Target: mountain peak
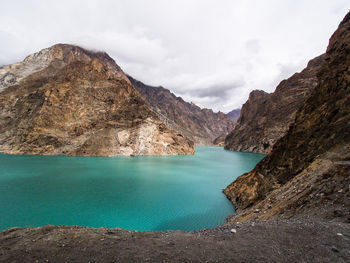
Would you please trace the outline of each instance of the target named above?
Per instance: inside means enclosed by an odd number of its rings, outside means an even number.
[[[16,154],[56,154],[90,156],[136,155],[161,155],[190,154],[194,152],[193,143],[180,134],[169,129],[146,104],[120,68],[106,53],[89,51],[77,46],[62,44],[58,44],[28,56],[21,62],[0,68],[0,152]]]
[[[20,62],[0,68],[0,92],[10,86],[17,84],[23,79],[32,74],[41,71],[50,66],[56,72],[69,64],[75,62],[82,62],[86,63],[96,59],[104,66],[109,73],[114,75],[115,77],[123,79],[129,82],[128,79],[121,69],[115,62],[106,52],[96,51],[91,51],[78,46],[67,44],[56,44],[48,48],[45,48],[28,56],[21,62]]]

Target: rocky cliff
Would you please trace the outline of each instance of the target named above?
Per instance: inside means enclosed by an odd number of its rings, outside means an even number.
[[[235,122],[237,122],[240,116],[241,110],[242,109],[235,109],[231,111],[226,114],[226,116]]]
[[[234,122],[228,118],[223,112],[214,113],[211,109],[202,109],[194,104],[186,102],[180,97],[176,96],[168,90],[162,87],[155,87],[146,85],[141,82],[136,80],[129,76],[131,82],[152,109],[158,114],[160,118],[164,118],[167,123],[171,128],[180,132],[192,140],[197,144],[212,144],[214,139],[222,135],[226,136],[234,127]]]
[[[251,93],[248,100],[243,106],[241,111],[241,115],[235,128],[225,139],[225,148],[229,150],[263,153],[269,153],[273,147],[274,143],[286,133],[291,123],[294,121],[296,112],[305,101],[317,84],[317,79],[316,74],[324,62],[324,55],[312,59],[303,71],[295,74],[288,79],[281,82],[273,93],[269,94],[263,91],[256,90]]]
[[[235,220],[248,220],[253,218],[266,219],[277,217],[291,217],[295,216],[318,217],[325,219],[342,220],[350,222],[350,83],[350,13],[348,13],[330,40],[325,57],[325,62],[317,73],[318,83],[310,96],[297,112],[295,121],[290,127],[286,135],[281,138],[274,146],[272,152],[257,165],[252,171],[241,176],[223,191],[234,204],[240,213]]]
[[[76,46],[58,44],[29,56],[22,62],[0,68],[0,151],[5,153],[18,154],[58,154],[88,156],[189,154],[194,153],[193,143],[186,139],[182,135],[167,128],[148,107],[121,69],[106,53],[88,51]]]

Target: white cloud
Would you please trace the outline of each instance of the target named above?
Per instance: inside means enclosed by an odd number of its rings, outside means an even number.
[[[147,84],[164,86],[185,99],[214,110],[228,111],[241,105],[247,98],[252,89],[262,89],[269,92],[274,90],[279,81],[302,69],[310,59],[324,52],[329,38],[343,17],[350,10],[350,2],[346,0],[265,0],[240,1],[220,0],[179,0],[175,1],[165,0],[101,0],[97,1],[67,0],[30,0],[24,1],[3,0],[1,4],[0,43],[0,65],[12,63],[22,60],[25,56],[56,43],[71,43],[108,52],[127,73]]]

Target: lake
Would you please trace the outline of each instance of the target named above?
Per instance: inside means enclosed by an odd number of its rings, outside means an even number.
[[[94,227],[117,227],[130,230],[139,230],[143,231],[152,230],[195,230],[214,227],[225,222],[225,218],[235,212],[232,205],[221,191],[240,175],[252,169],[265,155],[227,151],[220,147],[196,146],[196,155],[182,156],[151,157],[147,156],[135,157],[79,157],[57,156],[33,156],[0,154],[0,231],[14,226],[25,227],[34,227],[48,224],[57,225],[76,225]]]

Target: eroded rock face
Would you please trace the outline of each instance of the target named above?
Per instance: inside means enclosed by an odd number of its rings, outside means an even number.
[[[0,71],[0,151],[5,153],[18,154],[60,154],[86,156],[194,154],[193,143],[186,139],[182,135],[167,128],[147,106],[121,69],[106,53],[98,52],[91,52],[75,46],[59,44],[29,56],[23,62],[4,67]]]
[[[202,109],[194,104],[186,102],[180,97],[177,97],[168,90],[162,87],[155,87],[146,85],[141,82],[136,80],[129,76],[131,82],[152,109],[158,114],[169,120],[168,124],[172,129],[176,130],[192,140],[198,145],[207,145],[213,144],[213,141],[219,136],[226,136],[234,127],[235,123],[231,120],[222,112],[215,113],[210,109]]]
[[[290,125],[294,121],[296,111],[301,107],[314,88],[317,84],[317,79],[316,74],[324,62],[324,55],[312,59],[303,71],[295,74],[287,80],[283,80],[277,87],[274,93],[269,94],[263,91],[256,90],[251,93],[248,100],[243,106],[241,111],[241,115],[235,128],[227,137],[225,141],[225,148],[229,150],[238,151],[262,153],[269,153],[277,140],[285,135]]]
[[[214,139],[213,143],[214,145],[223,147],[224,145],[226,136],[222,135],[223,136],[220,136],[215,139]]]
[[[325,62],[317,74],[319,83],[301,108],[297,112],[295,121],[290,127],[286,135],[275,144],[271,153],[259,163],[252,171],[241,176],[223,191],[241,213],[236,220],[247,220],[253,218],[267,219],[283,215],[291,217],[301,213],[305,214],[311,211],[316,214],[322,214],[324,218],[333,218],[340,215],[350,222],[350,191],[349,187],[350,179],[350,12],[345,18],[331,38],[325,57]]]

